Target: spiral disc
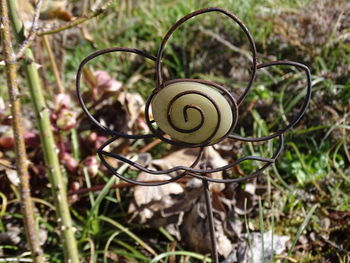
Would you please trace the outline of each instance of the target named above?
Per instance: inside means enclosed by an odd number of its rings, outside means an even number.
[[[231,106],[225,97],[216,88],[201,83],[184,81],[170,84],[159,91],[152,99],[151,106],[154,119],[160,129],[167,134],[170,135],[173,140],[193,144],[203,143],[208,140],[208,144],[215,142],[227,134],[231,127],[234,117],[232,113]]]

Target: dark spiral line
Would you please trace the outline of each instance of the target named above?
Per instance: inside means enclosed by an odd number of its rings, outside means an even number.
[[[198,130],[203,127],[205,120],[205,115],[202,109],[198,106],[189,104],[184,107],[183,112],[185,122],[188,121],[187,111],[190,107],[199,111],[201,116],[201,121],[196,127],[189,129],[183,129],[176,126],[173,122],[171,118],[171,109],[174,103],[180,98],[184,96],[189,95],[195,94],[203,97],[210,101],[211,103],[215,108],[218,117],[217,122],[217,123],[214,130],[207,139],[202,142],[203,143],[209,143],[211,139],[215,136],[220,126],[221,118],[221,112],[218,105],[217,104],[211,97],[204,93],[199,91],[193,90],[188,90],[190,91],[185,91],[180,93],[173,97],[169,103],[167,110],[167,117],[168,121],[172,128],[179,132],[186,133],[190,133]]]
[[[167,117],[168,121],[172,128],[179,132],[186,133],[191,133],[196,131],[200,129],[203,125],[205,121],[205,116],[203,110],[198,106],[190,104],[186,105],[183,109],[183,114],[185,123],[186,122],[188,122],[188,112],[187,114],[188,109],[193,109],[198,111],[201,117],[201,120],[199,124],[193,128],[189,129],[184,129],[176,127],[171,118],[171,109],[172,103],[170,103],[169,106],[170,110],[168,112]]]
[[[151,131],[163,141],[170,144],[182,147],[189,147],[193,148],[198,147],[205,147],[216,143],[229,136],[237,123],[238,117],[238,108],[235,100],[232,94],[225,88],[213,82],[199,79],[175,79],[173,80],[167,81],[162,84],[162,88],[155,89],[146,101],[145,110],[145,119],[147,124]],[[232,123],[226,134],[218,138],[214,141],[211,141],[215,136],[220,128],[222,120],[222,112],[219,110],[220,106],[214,99],[204,92],[197,90],[189,90],[181,92],[172,98],[169,103],[166,112],[166,117],[170,126],[175,130],[179,132],[188,133],[198,130],[204,125],[205,121],[211,121],[206,119],[207,117],[202,109],[196,105],[189,103],[182,109],[182,113],[186,122],[187,114],[187,109],[191,108],[199,111],[203,119],[196,127],[189,129],[183,129],[175,125],[171,119],[171,107],[179,97],[186,95],[194,94],[202,96],[212,103],[218,115],[218,121],[214,130],[207,139],[199,143],[192,143],[174,140],[164,136],[165,132],[158,128],[158,130],[151,125],[156,121],[150,118],[150,109],[151,103],[157,94],[165,87],[175,83],[180,83],[183,82],[190,82],[202,84],[216,89],[228,102],[231,108],[233,119]]]

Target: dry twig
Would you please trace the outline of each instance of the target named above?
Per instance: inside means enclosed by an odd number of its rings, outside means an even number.
[[[51,48],[51,45],[49,41],[48,36],[44,35],[43,34],[43,39],[44,45],[47,51],[49,58],[53,74],[54,74],[58,93],[64,93],[64,88],[57,65],[53,52]]]
[[[1,37],[5,63],[8,88],[12,118],[13,119],[12,124],[14,136],[17,172],[20,179],[20,189],[21,207],[24,219],[24,226],[33,259],[35,263],[41,263],[45,262],[42,249],[41,248],[36,231],[35,217],[34,215],[33,204],[30,192],[30,187],[28,169],[28,162],[26,154],[25,142],[24,141],[21,110],[21,103],[19,97],[19,91],[17,79],[17,72],[16,57],[13,51],[13,47],[10,32],[9,14],[8,9],[7,0],[1,0]]]
[[[62,25],[59,25],[53,28],[46,30],[45,29],[39,30],[38,35],[40,36],[58,33],[59,32],[75,27],[93,18],[98,16],[106,11],[111,4],[112,4],[113,0],[108,0],[107,2],[97,9],[94,10],[94,9],[90,11],[90,12],[75,19]]]
[[[45,162],[48,168],[48,172],[49,180],[52,186],[52,193],[55,200],[56,213],[60,224],[60,229],[66,262],[76,263],[80,262],[77,244],[74,234],[73,224],[71,218],[69,207],[67,200],[66,187],[61,171],[60,165],[57,153],[57,149],[51,126],[49,113],[44,96],[38,71],[32,51],[27,47],[24,52],[25,57],[26,57],[24,66],[32,103],[40,133],[40,137],[42,144],[42,149],[44,154]],[[12,0],[8,2],[9,4],[9,9],[14,30],[18,41],[25,41],[25,37],[23,33],[23,24],[17,15],[17,1]],[[15,56],[13,56],[13,61],[15,61]],[[2,0],[3,2],[7,0]]]
[[[24,40],[22,44],[21,44],[16,56],[16,60],[21,59],[19,58],[23,57],[25,50],[32,44],[35,39],[37,33],[38,27],[38,22],[41,8],[42,4],[42,0],[38,0],[36,5],[34,13],[33,22],[29,33],[27,38]]]

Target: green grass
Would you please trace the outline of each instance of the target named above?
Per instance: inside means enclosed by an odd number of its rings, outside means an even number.
[[[261,196],[252,213],[239,217],[245,224],[245,233],[253,232],[247,225],[253,224],[255,230],[263,232],[271,229],[276,234],[290,236],[292,241],[288,256],[300,262],[320,262],[326,260],[345,262],[350,255],[324,241],[322,249],[312,244],[309,234],[321,232],[331,237],[337,231],[347,233],[350,224],[328,218],[327,213],[349,211],[350,178],[349,163],[349,110],[350,88],[349,75],[333,78],[327,77],[327,73],[332,73],[341,65],[348,65],[350,61],[350,46],[347,42],[326,46],[314,57],[303,53],[295,46],[280,47],[282,40],[276,36],[273,19],[286,12],[298,11],[312,1],[284,0],[214,0],[169,1],[151,0],[147,1],[117,1],[106,14],[86,24],[97,49],[120,46],[139,49],[155,55],[162,39],[171,25],[184,15],[196,9],[211,6],[223,7],[237,15],[249,28],[256,42],[260,61],[269,61],[273,58],[297,60],[310,66],[313,76],[314,90],[313,97],[306,115],[293,131],[287,132],[285,149],[275,165],[258,180],[258,184],[266,186],[269,190]],[[86,175],[70,174],[70,180],[79,180],[83,187],[105,184],[105,188],[78,197],[80,201],[72,205],[71,209],[75,222],[80,250],[86,262],[114,262],[108,256],[131,262],[169,262],[171,257],[176,257],[175,262],[211,262],[206,255],[187,250],[163,229],[156,229],[130,224],[127,210],[131,199],[132,187],[112,189],[112,184],[120,182],[113,177],[109,178],[102,171],[93,179]],[[246,39],[229,20],[220,15],[214,14],[196,18],[177,30],[166,46],[163,61],[167,78],[198,77],[223,83],[234,92],[245,85],[244,79],[232,78],[227,68],[235,61],[245,61],[244,55],[236,53],[204,34],[203,28],[219,35],[243,50],[250,52]],[[235,132],[248,136],[263,136],[285,125],[301,104],[305,82],[299,72],[282,67],[276,67],[268,71],[273,77],[260,73],[243,107],[252,102],[255,106],[240,122]],[[146,99],[155,86],[154,79],[154,63],[129,54],[117,54],[97,59],[89,64],[93,70],[107,70],[111,76],[124,83],[133,83],[128,86],[129,91],[138,92]],[[68,47],[64,74],[68,90],[73,93],[76,70],[82,59],[96,49],[80,38],[77,45]],[[56,230],[57,225],[48,208],[40,213],[40,225],[49,235],[44,247],[49,262],[62,262],[63,256]],[[21,219],[20,211],[15,205],[16,194],[14,189],[0,194],[0,232],[4,232],[9,219]],[[232,154],[236,157],[252,154],[260,156],[270,156],[276,146],[275,142],[260,144],[246,144],[241,147],[242,152]],[[71,134],[62,135],[73,141],[73,155],[81,162],[90,152],[85,153],[84,145],[80,145],[75,129]],[[174,149],[160,143],[150,152],[155,159],[165,156]],[[24,249],[18,245],[0,246],[9,255],[18,255]],[[246,174],[255,170],[257,162],[245,162],[240,167]],[[46,190],[37,197],[52,208],[53,200]],[[308,249],[298,245],[300,236],[306,236],[311,244]],[[219,53],[226,57],[232,57],[233,61],[214,62]],[[128,149],[132,154],[144,146],[145,141]],[[4,84],[1,83],[0,95],[6,99]],[[326,220],[331,220],[331,227],[322,228]],[[136,172],[124,170],[127,176],[135,176]],[[278,262],[276,257],[271,262]]]

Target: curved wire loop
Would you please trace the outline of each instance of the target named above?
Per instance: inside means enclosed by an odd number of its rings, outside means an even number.
[[[114,48],[109,48],[97,51],[91,54],[84,59],[80,64],[78,68],[76,79],[76,90],[79,102],[84,112],[90,120],[102,130],[108,134],[113,136],[117,136],[132,139],[151,138],[156,136],[154,134],[134,135],[127,134],[119,132],[112,130],[107,127],[103,125],[91,114],[82,97],[81,90],[81,78],[83,71],[84,66],[89,62],[98,57],[105,54],[117,52],[122,52],[133,53],[144,57],[153,61],[157,61],[155,57],[144,52],[136,49],[128,48],[116,47]]]
[[[210,182],[223,183],[227,183],[238,182],[251,179],[259,175],[275,161],[283,150],[284,140],[283,133],[279,137],[279,143],[271,158],[268,158],[256,156],[245,156],[224,166],[216,168],[202,169],[194,168],[200,161],[202,154],[202,147],[195,160],[190,167],[182,166],[176,166],[172,168],[163,170],[154,170],[144,167],[133,161],[118,154],[104,151],[103,149],[110,143],[117,138],[112,138],[102,145],[97,151],[102,162],[109,170],[113,174],[121,179],[133,184],[145,186],[157,186],[176,181],[186,175],[190,175],[197,178],[206,180]],[[116,169],[114,168],[106,161],[105,156],[114,158],[144,172],[155,175],[168,174],[180,171],[181,174],[161,182],[142,182],[128,178],[116,172]],[[206,176],[208,174],[225,171],[238,165],[247,160],[259,161],[265,163],[263,166],[251,174],[243,177],[228,179],[217,179]]]
[[[185,16],[176,22],[169,30],[163,39],[160,46],[158,50],[156,64],[156,78],[157,88],[155,91],[156,93],[158,89],[161,89],[164,85],[162,78],[161,60],[165,46],[167,42],[176,29],[177,29],[184,23],[194,17],[200,15],[211,12],[217,12],[221,13],[225,15],[234,21],[242,30],[245,34],[249,42],[251,47],[252,57],[252,64],[250,78],[246,87],[244,91],[237,100],[237,105],[239,106],[247,95],[251,87],[256,75],[257,65],[256,53],[256,48],[255,43],[248,29],[241,20],[232,13],[228,11],[221,8],[215,7],[208,7],[210,8],[205,8],[197,10]]]
[[[93,53],[84,59],[79,66],[77,73],[76,84],[76,90],[80,104],[84,112],[94,124],[113,137],[107,140],[97,151],[102,163],[111,173],[125,181],[133,184],[145,186],[158,186],[173,182],[187,175],[211,182],[222,183],[226,183],[239,182],[251,179],[259,175],[277,159],[283,149],[284,141],[283,133],[292,128],[297,124],[305,112],[311,97],[311,75],[308,67],[300,63],[289,61],[277,61],[265,63],[257,65],[255,44],[247,28],[235,15],[221,8],[205,8],[193,12],[185,16],[172,26],[163,39],[156,57],[136,49],[118,47],[101,50]],[[188,20],[198,15],[209,12],[219,12],[229,17],[237,23],[243,31],[247,37],[251,46],[253,62],[251,70],[251,76],[246,88],[236,102],[232,94],[225,88],[215,83],[203,80],[193,79],[177,79],[163,82],[161,72],[161,59],[165,45],[170,37],[176,29]],[[112,130],[100,123],[89,111],[83,100],[80,85],[83,68],[88,62],[99,56],[114,52],[123,52],[134,53],[148,59],[153,60],[156,64],[156,86],[146,102],[145,109],[145,116],[146,122],[152,133],[151,134],[137,135],[126,134]],[[210,86],[217,90],[221,95],[225,97],[231,107],[233,119],[232,124],[226,134],[213,142],[209,141],[214,137],[213,133],[204,141],[200,143],[187,143],[170,139],[163,131],[158,128],[153,127],[155,121],[151,120],[150,107],[153,98],[161,89],[168,85],[181,81],[194,82]],[[279,65],[293,66],[304,71],[307,78],[307,91],[303,104],[296,117],[285,127],[270,135],[256,138],[248,137],[243,137],[231,134],[236,125],[238,118],[238,108],[250,90],[256,74],[257,69],[259,69]],[[183,147],[199,147],[200,151],[190,167],[182,166],[176,166],[172,168],[159,171],[146,168],[118,154],[105,151],[104,148],[119,137],[130,139],[141,139],[157,137],[163,141],[170,144]],[[214,144],[226,138],[248,142],[254,142],[267,141],[277,137],[279,138],[279,143],[271,158],[255,156],[245,156],[222,167],[200,169],[196,168],[201,159],[203,152],[203,148]],[[156,175],[178,172],[181,173],[167,180],[159,181],[143,182],[128,178],[118,173],[107,161],[105,157],[112,157],[144,172]],[[252,173],[243,177],[227,179],[215,179],[208,176],[208,174],[225,171],[234,167],[247,160],[251,160],[264,163],[262,166]],[[209,99],[217,111],[216,102]],[[221,120],[221,114],[218,110],[218,119]],[[195,107],[192,104],[187,107]]]
[[[160,181],[154,182],[144,182],[135,180],[124,176],[118,173],[116,169],[111,166],[106,160],[104,156],[112,157],[120,161],[128,164],[142,171],[147,172],[148,169],[126,158],[121,155],[109,152],[104,151],[103,149],[118,138],[118,137],[111,138],[101,145],[97,152],[101,161],[108,170],[113,174],[123,180],[132,184],[144,186],[158,186],[167,184],[176,181],[181,178],[189,174],[185,170],[180,174],[167,180]],[[202,156],[203,152],[203,148],[201,148],[196,158],[190,167],[195,167],[199,162]],[[182,169],[175,169],[174,172],[181,170]],[[165,173],[156,173],[159,174],[167,174]]]
[[[311,74],[309,68],[305,65],[297,62],[289,61],[272,61],[274,62],[269,62],[258,65],[258,69],[279,65],[289,66],[293,66],[302,70],[305,72],[307,80],[307,89],[305,97],[302,105],[298,113],[289,124],[270,135],[255,138],[253,137],[244,137],[236,135],[229,135],[229,138],[249,142],[257,142],[262,141],[269,140],[278,136],[279,136],[286,131],[293,128],[300,120],[304,114],[307,108],[311,98],[312,89]]]
[[[163,39],[155,57],[137,49],[125,48],[118,47],[101,50],[93,53],[84,59],[79,66],[76,79],[76,90],[79,102],[84,112],[93,123],[102,130],[113,137],[104,142],[97,151],[99,157],[102,163],[112,174],[129,183],[142,186],[159,186],[174,182],[188,175],[202,180],[206,199],[206,206],[209,217],[209,223],[213,262],[219,262],[215,239],[212,207],[209,195],[208,182],[221,183],[230,183],[246,181],[258,176],[272,164],[273,164],[281,153],[284,145],[284,132],[294,127],[301,119],[310,101],[312,85],[310,71],[308,67],[300,63],[289,61],[275,61],[257,65],[257,58],[255,43],[246,26],[233,14],[223,9],[212,7],[195,11],[183,17],[171,27]],[[244,32],[251,46],[252,58],[252,64],[249,81],[243,92],[236,101],[232,94],[225,88],[213,82],[195,79],[177,79],[163,82],[162,75],[161,61],[165,45],[175,30],[188,20],[194,17],[209,12],[219,12],[231,18]],[[112,130],[99,122],[89,111],[83,100],[80,85],[83,68],[88,62],[99,56],[113,52],[125,52],[137,54],[155,62],[156,80],[156,86],[147,100],[145,106],[145,120],[152,134],[137,135],[127,134]],[[256,75],[256,70],[277,65],[293,66],[304,71],[307,78],[307,92],[303,103],[297,115],[288,125],[269,135],[256,138],[250,137],[244,137],[232,134],[238,119],[238,109],[250,90]],[[143,139],[157,137],[164,142],[181,147],[200,147],[198,154],[189,167],[179,165],[169,169],[161,170],[150,169],[118,154],[105,151],[104,148],[120,137],[131,139]],[[152,106],[152,99],[167,86],[181,81],[186,82],[196,82],[210,87],[194,87],[189,84],[184,87],[180,87],[178,94],[172,94],[172,98],[167,103],[166,107],[157,108],[160,112],[166,111],[168,124],[178,133],[196,134],[201,139],[202,134],[194,133],[204,125],[206,116],[200,106],[193,104],[193,94],[209,101],[206,105],[217,113],[217,123],[209,128],[215,127],[208,136],[198,143],[190,143],[168,130],[167,125],[163,125],[163,129],[183,141],[172,140],[160,127],[154,128],[155,120],[151,120],[150,106]],[[214,168],[204,162],[197,168],[202,158],[205,147],[212,145],[226,138],[248,142],[268,141],[277,137],[279,141],[277,147],[270,158],[250,155],[242,157],[223,166]],[[171,177],[166,180],[140,181],[124,176],[109,164],[105,157],[112,157],[141,171],[155,175],[167,174]],[[187,122],[187,114],[188,108],[197,111],[200,116],[199,124],[187,129],[176,126],[172,121],[170,114],[175,101],[192,93],[190,101],[180,105],[185,122]],[[248,160],[263,163],[261,167],[250,174],[240,177],[224,179],[212,178],[209,174],[226,171]],[[227,111],[231,108],[232,120],[230,127],[225,126],[225,122],[221,127],[222,114],[218,100],[223,104],[222,110]],[[220,97],[224,97],[228,104]],[[219,126],[223,131],[219,133]],[[162,91],[172,93],[165,89]],[[160,96],[159,100],[165,98]],[[159,101],[155,100],[158,106]]]

